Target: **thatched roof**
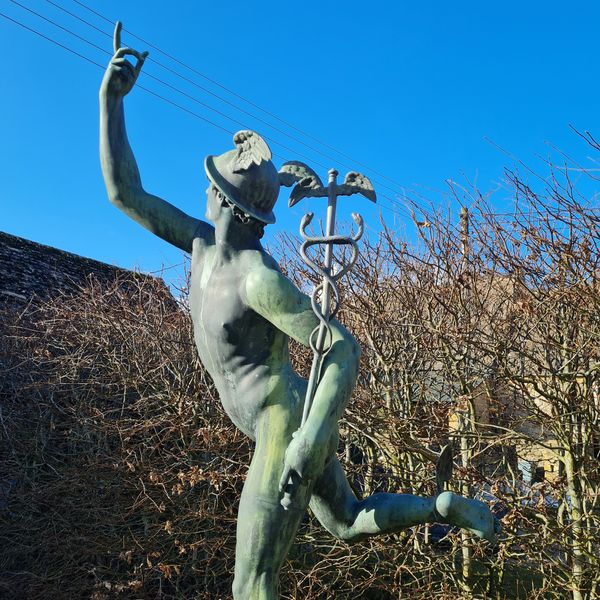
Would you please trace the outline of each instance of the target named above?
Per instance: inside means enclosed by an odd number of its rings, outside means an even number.
[[[44,299],[54,296],[58,292],[64,293],[78,290],[91,276],[100,281],[113,282],[118,276],[127,274],[131,276],[131,272],[114,266],[2,232],[0,232],[0,303],[29,303],[33,298]],[[135,277],[145,278],[150,276],[135,273]]]

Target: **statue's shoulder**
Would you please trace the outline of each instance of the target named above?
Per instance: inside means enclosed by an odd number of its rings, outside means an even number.
[[[246,279],[259,284],[261,281],[274,280],[282,276],[278,263],[265,251],[251,251],[246,254],[243,263],[243,267]]]
[[[237,254],[235,261],[237,265],[248,272],[256,270],[269,269],[280,270],[277,263],[268,252],[261,248],[253,248],[251,249],[246,249]]]
[[[215,230],[214,226],[201,220],[197,220],[197,226],[192,237],[192,251],[201,251],[207,248],[215,245]]]
[[[270,256],[266,254],[261,257],[257,257],[252,266],[246,271],[244,285],[246,299],[249,305],[263,314],[271,314],[295,312],[299,306],[304,304],[304,297],[294,284],[282,273],[276,261]]]
[[[213,259],[215,252],[215,244],[206,243],[206,241],[199,238],[195,238],[192,243],[191,262],[192,277],[197,278],[203,273],[209,274],[212,268]]]

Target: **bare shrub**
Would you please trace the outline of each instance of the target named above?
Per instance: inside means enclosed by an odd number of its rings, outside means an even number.
[[[419,241],[409,244],[390,229],[363,243],[357,267],[342,284],[342,319],[364,346],[358,385],[341,423],[339,456],[358,496],[380,491],[435,495],[434,462],[443,444],[453,443],[456,457],[452,490],[481,497],[501,515],[504,531],[496,549],[449,528],[425,526],[351,545],[334,540],[308,514],[280,577],[282,599],[366,598],[551,598],[593,599],[599,596],[600,404],[600,223],[596,209],[574,190],[567,167],[558,172],[552,167],[541,191],[534,191],[517,172],[507,172],[506,185],[516,200],[511,214],[499,217],[476,189],[456,190],[457,198],[470,207],[460,221],[433,209],[421,219]],[[230,424],[196,355],[189,316],[160,283],[147,278],[119,279],[108,287],[92,279],[74,296],[62,296],[19,312],[5,311],[0,322],[0,596],[10,598],[198,598],[229,598],[234,566],[236,512],[252,444]],[[295,240],[288,238],[278,248],[283,268],[305,290],[313,278],[298,259]],[[527,480],[522,461],[537,461],[551,469],[541,481]],[[292,345],[295,368],[305,376],[311,361],[310,351]]]

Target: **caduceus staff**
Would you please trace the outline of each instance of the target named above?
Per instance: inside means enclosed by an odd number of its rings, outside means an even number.
[[[304,214],[300,227],[300,234],[304,241],[300,249],[303,260],[321,279],[311,294],[312,308],[319,321],[309,338],[313,357],[304,403],[300,429],[304,426],[308,418],[316,390],[320,380],[324,359],[331,347],[331,332],[330,321],[338,312],[340,305],[337,281],[352,269],[359,255],[357,243],[363,235],[363,220],[359,213],[351,213],[358,229],[354,235],[340,235],[335,233],[337,200],[339,196],[362,195],[371,201],[376,203],[376,195],[370,180],[365,176],[356,172],[351,172],[346,175],[343,185],[336,182],[338,173],[334,168],[329,171],[328,185],[324,186],[316,173],[305,164],[297,161],[291,161],[284,164],[280,172],[281,183],[288,187],[296,184],[289,197],[289,206],[292,207],[305,197],[328,197],[325,236],[310,236],[306,231],[313,218],[313,213]],[[299,483],[298,479],[293,477],[291,472],[287,470],[283,473],[281,487],[284,491],[281,503],[286,510],[291,506],[293,494]],[[350,258],[346,264],[339,263],[340,268],[333,273],[334,248],[337,244],[351,247]],[[308,249],[316,245],[326,245],[323,266],[318,265],[308,254]]]

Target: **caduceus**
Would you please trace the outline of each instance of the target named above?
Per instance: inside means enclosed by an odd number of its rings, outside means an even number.
[[[305,425],[309,415],[316,390],[319,383],[324,359],[331,347],[331,332],[330,321],[338,312],[340,305],[337,281],[352,269],[358,257],[359,252],[357,243],[363,235],[363,220],[359,213],[352,213],[352,217],[357,226],[357,231],[352,235],[344,235],[336,234],[336,210],[338,197],[359,194],[376,203],[376,195],[371,182],[367,177],[356,172],[348,172],[342,185],[337,183],[338,172],[334,169],[329,170],[328,186],[324,186],[316,173],[305,164],[297,161],[291,161],[284,164],[280,171],[280,180],[283,185],[288,187],[296,184],[290,195],[288,206],[292,207],[305,197],[328,197],[325,236],[310,236],[306,231],[314,216],[314,212],[305,214],[301,221],[300,232],[303,241],[300,250],[303,260],[320,278],[311,295],[312,308],[319,321],[310,337],[310,346],[313,352],[313,358],[304,403],[300,429]],[[281,503],[286,510],[292,505],[292,499],[299,482],[287,468],[283,473],[281,487],[284,491]],[[333,272],[334,249],[336,245],[350,246],[350,258],[346,264],[339,263],[340,268]],[[325,251],[323,265],[318,265],[308,254],[309,248],[316,245],[325,245]]]

